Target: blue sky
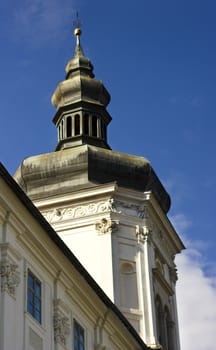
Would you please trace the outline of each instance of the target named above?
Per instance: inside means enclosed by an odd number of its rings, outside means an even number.
[[[51,121],[55,111],[51,105],[50,98],[59,81],[63,80],[65,75],[65,65],[74,52],[73,23],[75,12],[79,10],[83,25],[82,45],[85,53],[91,60],[95,68],[96,77],[102,80],[111,94],[112,99],[108,109],[113,118],[109,131],[109,143],[114,150],[144,156],[149,159],[158,175],[162,180],[172,197],[172,206],[169,215],[179,233],[185,240],[188,250],[178,258],[179,268],[179,306],[180,326],[182,337],[182,350],[190,350],[192,346],[198,350],[211,350],[216,326],[216,244],[215,233],[216,164],[215,160],[216,140],[215,136],[216,124],[216,23],[215,19],[216,9],[215,1],[138,0],[119,2],[111,0],[109,2],[80,0],[9,0],[0,4],[0,38],[1,42],[0,71],[1,120],[0,157],[1,161],[12,175],[24,157],[54,150],[57,138],[55,128]],[[198,338],[197,345],[194,338]],[[197,310],[197,302],[200,306]]]

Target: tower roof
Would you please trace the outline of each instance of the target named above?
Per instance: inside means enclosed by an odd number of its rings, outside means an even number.
[[[73,147],[83,144],[89,144],[105,148],[110,148],[107,143],[107,127],[112,118],[107,111],[106,108],[110,101],[110,95],[101,81],[94,78],[93,66],[90,60],[85,56],[80,42],[81,28],[77,28],[73,31],[76,38],[75,52],[72,59],[70,59],[66,67],[66,76],[65,80],[59,83],[52,97],[52,103],[57,110],[53,120],[58,130],[58,144],[56,150]]]

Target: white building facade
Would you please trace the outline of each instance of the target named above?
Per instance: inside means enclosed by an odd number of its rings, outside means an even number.
[[[86,350],[91,349],[102,350],[139,350],[147,348],[133,328],[121,314],[117,308],[107,297],[79,262],[33,205],[6,171],[0,163],[0,299],[0,350],[7,350]]]

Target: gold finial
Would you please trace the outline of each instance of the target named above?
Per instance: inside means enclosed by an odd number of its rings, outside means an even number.
[[[81,26],[81,20],[80,22],[78,11],[76,14],[76,18],[73,23],[75,29],[74,30],[74,34],[76,37],[77,48],[78,47],[80,47],[80,37],[82,32],[80,28]]]
[[[81,34],[82,33],[80,28],[75,28],[74,31],[74,35],[76,36],[80,36]]]
[[[74,30],[74,35],[78,37],[80,36],[82,32],[80,28],[81,26],[81,20],[80,22],[78,11],[76,14],[76,18],[73,23],[75,29]]]

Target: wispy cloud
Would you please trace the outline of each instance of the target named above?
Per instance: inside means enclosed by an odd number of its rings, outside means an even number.
[[[182,235],[192,224],[190,220],[183,214],[182,213],[178,213],[169,217],[172,223],[176,230],[177,231]]]
[[[60,0],[20,0],[19,5],[14,11],[14,24],[16,28],[16,32],[15,34],[17,39],[21,39],[30,42],[35,46],[49,42],[53,43],[56,39],[60,38],[65,30],[69,27],[69,23],[73,21],[72,18],[74,14],[74,9],[75,5],[73,0],[64,0],[64,3]]]
[[[171,105],[186,105],[196,107],[198,107],[204,104],[204,98],[200,96],[188,96],[178,95],[174,95],[170,97],[169,96],[168,100]]]
[[[181,173],[180,171],[178,172],[172,173],[169,178],[165,179],[163,179],[163,183],[166,189],[171,196],[174,200],[173,202],[172,209],[175,208],[175,212],[179,206],[181,207],[183,203],[187,200],[191,198],[192,194],[191,186],[190,185],[188,179],[187,174]]]
[[[201,97],[195,96],[193,97],[192,97],[191,101],[191,105],[195,107],[199,107],[204,104],[204,99]]]

